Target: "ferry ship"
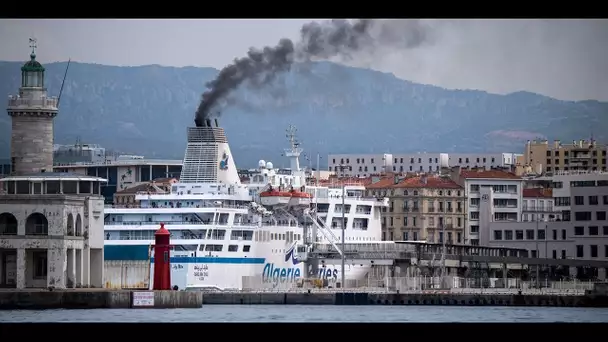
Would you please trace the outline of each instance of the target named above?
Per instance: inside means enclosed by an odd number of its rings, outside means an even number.
[[[303,261],[311,241],[336,245],[341,242],[342,209],[346,220],[345,241],[349,244],[381,241],[380,208],[389,206],[387,198],[366,198],[364,184],[356,182],[307,181],[306,172],[300,168],[299,157],[302,151],[296,139],[296,129],[292,126],[287,129],[290,146],[283,153],[290,161],[290,169],[277,171],[270,162],[262,160],[248,182],[242,182],[239,178],[224,129],[220,127],[216,119],[213,126],[210,120],[206,120],[203,127],[187,127],[187,144],[180,178],[167,193],[137,193],[138,206],[105,208],[105,260],[128,260],[138,253],[151,253],[154,242],[154,233],[162,224],[171,234],[172,285],[182,288],[190,286],[232,289],[297,286],[308,279],[324,280],[324,284],[340,282],[342,265],[323,264],[320,268]],[[346,264],[344,279],[363,280],[369,271],[369,266]],[[150,279],[153,279],[153,258],[150,258]]]

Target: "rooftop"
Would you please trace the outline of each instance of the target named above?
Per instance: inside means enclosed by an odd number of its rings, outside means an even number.
[[[461,189],[461,187],[451,179],[437,176],[411,176],[404,178],[399,178],[396,184],[394,177],[386,177],[379,180],[366,186],[369,189],[403,188],[418,188],[441,189]]]
[[[117,191],[116,194],[121,195],[132,194],[136,194],[142,192],[158,193],[158,189],[154,187],[154,184],[164,185],[178,181],[174,178],[159,178],[152,181],[134,186],[133,186],[123,190]]]
[[[63,172],[42,172],[30,174],[14,176],[10,176],[0,179],[0,182],[15,181],[88,181],[107,182],[107,180],[103,178],[93,176],[89,176],[75,173]]]
[[[462,170],[460,174],[462,178],[467,179],[504,179],[517,180],[521,180],[522,178],[510,172],[499,170]]]
[[[551,198],[553,197],[552,190],[551,188],[524,188],[523,191],[523,197],[526,198]]]
[[[151,165],[168,165],[181,166],[183,162],[182,160],[149,159],[127,159],[125,160],[115,160],[99,162],[85,162],[63,163],[57,163],[53,166],[56,168],[78,168],[96,166],[100,167],[115,166],[128,166]]]

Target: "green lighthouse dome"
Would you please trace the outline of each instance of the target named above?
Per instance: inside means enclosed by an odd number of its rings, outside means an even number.
[[[32,52],[30,55],[30,60],[28,61],[22,66],[21,71],[24,72],[44,72],[45,70],[41,63],[40,63],[35,59],[36,57],[35,53]]]
[[[36,49],[36,39],[30,39],[30,46],[32,49],[30,56],[30,60],[23,65],[21,69],[22,73],[22,88],[44,88],[44,77],[45,69],[36,59],[35,49]]]

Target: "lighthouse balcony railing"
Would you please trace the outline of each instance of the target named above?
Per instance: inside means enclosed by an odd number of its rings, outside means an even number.
[[[48,97],[44,98],[36,99],[25,98],[13,96],[9,96],[8,103],[8,107],[18,107],[22,106],[35,107],[57,107],[58,99],[55,97]]]

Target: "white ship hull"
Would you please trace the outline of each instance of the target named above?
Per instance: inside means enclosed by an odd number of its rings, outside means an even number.
[[[381,240],[380,208],[388,203],[364,197],[365,188],[360,185],[351,185],[336,189],[329,186],[307,185],[305,173],[299,169],[298,158],[300,151],[291,140],[292,148],[285,153],[291,160],[291,172],[278,172],[271,164],[260,161],[260,168],[252,183],[241,184],[222,128],[207,126],[188,129],[188,142],[180,182],[172,184],[170,193],[148,193],[135,195],[138,207],[106,208],[105,213],[105,245],[104,258],[108,261],[137,260],[150,263],[149,283],[152,288],[154,261],[149,249],[154,243],[154,232],[162,222],[171,235],[171,243],[174,247],[171,258],[171,284],[180,288],[193,285],[213,286],[226,289],[292,288],[310,278],[327,280],[327,286],[332,286],[342,277],[340,264],[324,263],[314,275],[304,268],[305,263],[295,256],[294,246],[304,243],[306,226],[307,242],[340,243],[336,238],[341,231],[342,211],[346,211],[345,243],[377,242]],[[371,267],[346,264],[344,274],[346,280],[363,280]],[[292,196],[260,197],[258,193],[271,188],[281,191],[299,190]],[[316,229],[318,236],[311,236]]]

